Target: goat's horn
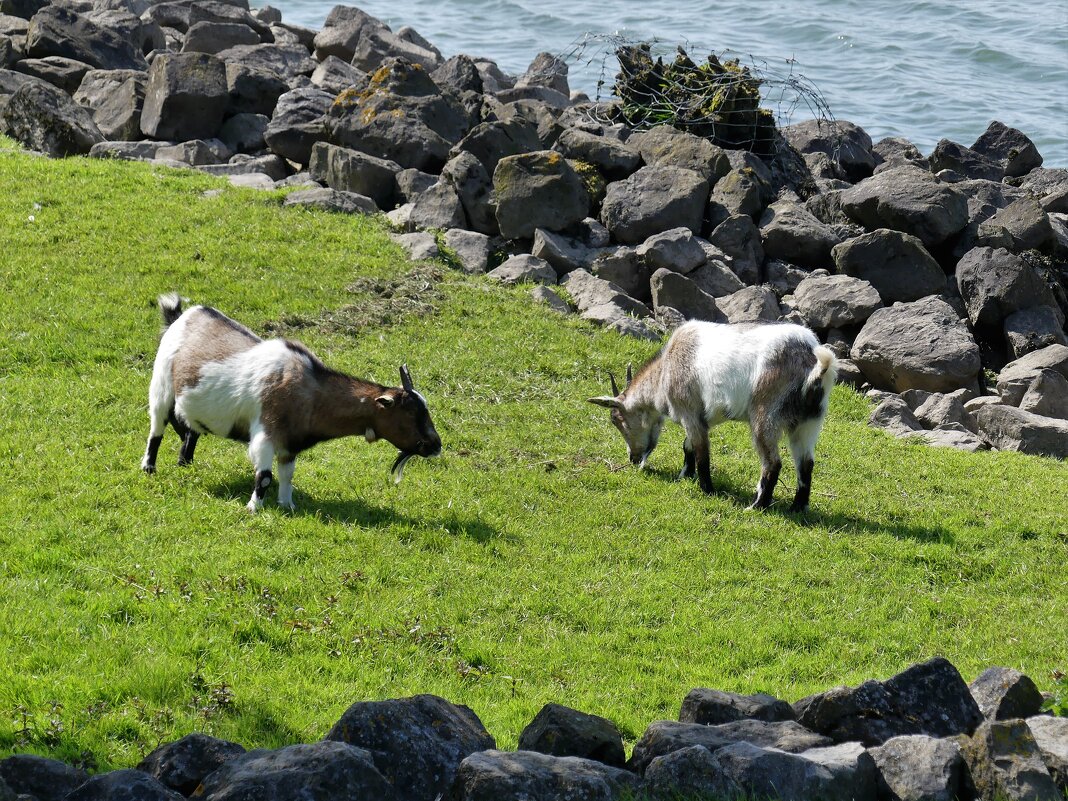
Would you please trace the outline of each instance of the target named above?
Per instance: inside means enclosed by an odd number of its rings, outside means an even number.
[[[628,362],[627,371],[627,385],[629,386],[633,379],[632,372],[632,365]]]
[[[414,385],[406,364],[402,364],[400,368],[400,372],[403,389],[410,392],[414,391]]]
[[[608,374],[610,379],[611,388],[613,396],[618,396],[619,392],[616,381],[612,372],[610,370]]]

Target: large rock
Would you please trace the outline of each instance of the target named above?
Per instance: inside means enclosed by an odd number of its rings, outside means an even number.
[[[564,95],[569,95],[570,91],[567,78],[569,69],[566,62],[551,53],[541,52],[532,61],[525,72],[515,83],[516,88],[533,87],[549,88]]]
[[[652,269],[638,254],[635,248],[627,246],[610,246],[594,252],[583,266],[598,277],[618,285],[629,295],[646,303],[651,301],[650,280]]]
[[[706,139],[678,129],[670,125],[659,125],[651,129],[633,134],[627,142],[637,148],[646,164],[651,165],[679,167],[695,171],[708,181],[710,186],[732,169],[730,163],[723,150]]]
[[[488,174],[492,175],[501,158],[541,150],[543,146],[535,125],[523,118],[518,118],[504,121],[496,120],[482,122],[472,128],[455,147],[453,152],[468,152],[475,156],[484,166]]]
[[[517,254],[507,259],[500,265],[487,273],[487,278],[508,285],[530,282],[540,284],[557,284],[557,275],[555,270],[544,260],[528,254]]]
[[[968,206],[966,197],[950,185],[940,182],[928,172],[911,166],[888,169],[862,181],[850,189],[843,190],[841,197],[842,208],[849,216],[870,230],[889,228],[916,236],[927,247],[940,244],[961,230],[968,221]]]
[[[1058,344],[1054,344],[1030,353],[1006,365],[999,375],[996,387],[1003,403],[1010,406],[1018,406],[1035,378],[1045,369],[1053,369],[1068,379],[1068,346]]]
[[[347,63],[352,60],[356,47],[365,31],[386,29],[384,23],[355,7],[339,5],[334,7],[328,15],[321,30],[314,37],[315,60],[322,62],[329,56],[336,57]]]
[[[234,46],[241,45],[260,44],[260,35],[248,25],[230,22],[219,22],[199,21],[191,26],[183,42],[181,52],[199,52],[215,54]]]
[[[619,286],[613,282],[596,277],[586,270],[580,269],[567,273],[559,282],[568,292],[581,313],[589,319],[598,319],[595,310],[613,307],[621,314],[629,314],[639,317],[645,317],[651,315],[648,307],[628,294]]]
[[[1014,312],[1005,318],[1004,327],[1009,354],[1012,359],[1017,359],[1029,353],[1055,344],[1068,345],[1068,338],[1061,323],[1058,309],[1047,305],[1043,305]]]
[[[377,71],[388,59],[403,58],[411,63],[431,72],[441,65],[443,59],[437,50],[428,48],[393,33],[387,29],[365,30],[357,45],[351,62],[356,68],[371,73]]]
[[[722,323],[725,319],[718,307],[714,297],[704,292],[690,278],[671,270],[662,268],[654,272],[650,280],[650,288],[654,309],[659,310],[665,307],[674,309],[679,312],[688,320],[694,319]]]
[[[1029,717],[1038,714],[1042,705],[1042,696],[1035,684],[1029,677],[1014,669],[1002,667],[991,667],[981,673],[968,687],[984,715],[989,720],[1005,720]]]
[[[700,232],[703,212],[708,195],[708,182],[698,173],[683,168],[647,165],[626,179],[609,184],[602,206],[601,219],[616,240],[625,244],[639,244],[654,234],[682,226],[696,234]]]
[[[833,745],[831,740],[805,728],[794,721],[765,721],[744,719],[720,725],[707,725],[667,721],[654,722],[649,726],[635,745],[630,762],[631,769],[643,774],[653,759],[693,745],[700,745],[714,753],[730,745],[743,742],[764,748],[772,748],[792,753]]]
[[[716,298],[717,305],[729,323],[736,324],[740,323],[773,322],[781,319],[782,313],[777,297],[772,289],[766,286],[754,286],[744,288],[728,296]]]
[[[978,425],[983,435],[999,450],[1012,450],[1035,455],[1048,456],[1061,459],[1068,459],[1068,421],[1045,417],[1010,406],[1000,405],[990,405],[980,409],[977,415]]]
[[[195,796],[204,801],[235,801],[242,799],[261,801],[335,801],[342,798],[371,798],[382,801],[392,801],[415,796],[402,796],[378,770],[368,750],[341,742],[326,741],[310,744],[293,745],[276,750],[255,750],[231,759],[206,777]]]
[[[319,65],[313,73],[310,79],[313,84],[336,96],[350,87],[355,87],[361,91],[367,87],[371,78],[367,74],[336,57],[331,55],[326,57]]]
[[[962,743],[962,750],[969,767],[972,782],[979,797],[1004,799],[1008,801],[1063,801],[1063,795],[1059,793],[1042,759],[1042,755],[1026,722],[1022,720],[986,721],[976,731],[973,736]]]
[[[732,215],[745,215],[758,220],[764,209],[774,196],[770,183],[754,167],[746,166],[732,169],[718,180],[712,188],[708,201],[708,218],[713,228]]]
[[[266,146],[264,135],[270,123],[270,119],[264,115],[243,113],[231,116],[225,121],[220,129],[218,138],[235,153],[254,153],[263,151]]]
[[[348,743],[370,750],[377,767],[393,785],[399,799],[407,801],[432,801],[451,786],[461,761],[473,753],[495,748],[495,741],[472,710],[431,695],[421,695],[410,698],[353,704],[324,738]]]
[[[909,389],[922,389],[933,392],[949,392],[961,388],[976,389],[981,366],[979,348],[968,329],[950,305],[940,298],[929,297],[909,304],[900,304],[879,310],[870,316],[852,346],[850,357],[875,387],[900,392]]]
[[[938,142],[929,158],[930,167],[933,172],[937,173],[943,170],[949,170],[958,175],[971,179],[999,181],[1004,177],[1003,169],[999,164],[977,152],[948,139],[943,139]]]
[[[47,82],[69,94],[73,94],[78,88],[85,74],[92,69],[88,64],[68,58],[57,56],[49,56],[39,59],[22,59],[13,65],[14,70],[39,78]]]
[[[972,146],[972,150],[998,163],[1007,177],[1023,176],[1042,165],[1043,159],[1032,141],[1020,131],[994,120]]]
[[[542,229],[536,229],[532,247],[532,255],[542,258],[552,265],[559,275],[564,275],[589,264],[592,257],[590,249],[586,244],[577,237],[571,236]]]
[[[532,751],[555,756],[571,756],[594,760],[609,765],[622,768],[626,762],[621,735],[617,727],[610,720],[551,703],[545,705],[521,733],[518,744],[521,751]]]
[[[538,228],[554,231],[559,231],[585,218],[589,208],[589,197],[578,174],[559,153],[552,151],[537,151],[532,153],[506,157],[499,161],[493,175],[493,184],[497,207],[496,216],[501,235],[507,239],[530,238]]]
[[[15,91],[5,106],[0,107],[0,128],[28,148],[59,157],[88,153],[93,146],[104,139],[88,110],[78,105],[62,90],[42,81],[30,80]]]
[[[443,180],[438,182],[414,199],[409,221],[410,225],[418,229],[431,230],[444,230],[466,226],[466,219],[461,201],[455,190],[449,182]]]
[[[762,269],[765,259],[765,253],[761,240],[760,230],[749,215],[731,215],[718,225],[709,236],[709,242],[729,258],[729,267],[745,285],[754,285],[760,283],[762,276]]]
[[[264,133],[265,142],[271,151],[298,164],[309,164],[313,147],[323,137],[325,128],[325,116],[333,104],[333,97],[326,92],[311,85],[287,92],[279,97],[270,123]]]
[[[906,402],[900,396],[891,395],[879,402],[872,412],[868,421],[869,425],[883,430],[895,437],[906,437],[914,435],[923,431],[922,425]]]
[[[1013,201],[1003,208],[997,211],[977,228],[978,243],[985,244],[989,241],[994,244],[1006,243],[1013,252],[1019,253],[1027,250],[1043,248],[1054,236],[1054,230],[1049,216],[1039,203],[1039,199],[1032,196],[1027,196]]]
[[[786,702],[767,694],[744,695],[703,688],[696,688],[688,693],[681,705],[679,720],[683,722],[710,725],[727,723],[748,718],[766,721],[794,720],[793,708]]]
[[[273,74],[294,85],[306,83],[303,79],[313,74],[318,65],[309,57],[307,48],[299,44],[280,44],[264,43],[251,45],[237,45],[221,51],[217,54],[218,58],[226,63],[240,64],[252,69]]]
[[[225,67],[228,93],[230,98],[230,112],[235,113],[248,113],[263,114],[269,117],[273,115],[279,97],[289,90],[288,83],[272,72],[259,70],[237,63],[229,63]]]
[[[381,209],[391,208],[397,192],[397,178],[400,168],[396,163],[374,157],[361,152],[323,142],[318,142],[312,147],[308,171],[313,179],[334,189],[357,193],[372,198]]]
[[[509,752],[488,750],[468,756],[460,765],[455,784],[445,801],[502,801],[506,799],[521,799],[529,801],[613,801],[636,797],[640,787],[640,780],[630,772],[578,757],[559,757],[527,751]]]
[[[792,304],[810,327],[819,330],[856,325],[862,323],[883,307],[879,294],[869,282],[845,275],[828,275],[816,273],[803,280],[794,291]]]
[[[1068,420],[1068,380],[1058,372],[1047,369],[1040,372],[1032,381],[1019,404],[1020,409],[1031,413],[1061,420]]]
[[[722,765],[708,749],[699,745],[692,745],[654,758],[646,769],[644,779],[646,792],[653,801],[676,801],[681,798],[690,799],[732,799],[742,796],[744,792],[735,781],[726,774]]]
[[[812,730],[828,736],[837,742],[858,741],[868,745],[878,745],[893,737],[905,734],[924,734],[940,737],[971,733],[982,719],[982,715],[957,669],[944,658],[937,657],[924,663],[917,664],[883,682],[870,680],[855,688],[840,687],[800,700],[794,704],[798,722]]]
[[[1057,308],[1056,300],[1049,287],[1031,264],[1007,250],[979,247],[968,252],[957,264],[956,275],[959,288],[973,326],[1002,326],[1004,319],[1014,312],[1041,305]]]
[[[489,174],[482,163],[471,153],[461,151],[451,158],[444,167],[441,177],[455,192],[461,203],[466,221],[466,227],[486,235],[495,235],[500,233],[496,218],[496,208],[493,201],[493,185]]]
[[[139,139],[141,135],[140,123],[147,82],[147,73],[135,70],[91,70],[84,75],[80,85],[73,95],[75,101],[91,110],[94,121],[106,139],[119,141]]]
[[[648,266],[653,270],[664,268],[685,274],[689,273],[706,262],[706,253],[689,228],[679,227],[651,236],[637,248],[637,255],[643,258]]]
[[[226,70],[222,61],[214,56],[200,53],[160,54],[154,59],[150,69],[141,121],[141,129],[145,136],[156,139],[181,141],[212,138],[219,129],[229,105]]]
[[[871,175],[875,167],[875,160],[872,150],[872,141],[865,131],[851,122],[840,120],[809,120],[780,128],[781,132],[786,141],[801,154],[822,153],[838,166],[849,181],[854,183]]]
[[[1068,791],[1068,718],[1042,715],[1026,719],[1027,723],[1038,747],[1042,758],[1057,787],[1063,792]]]
[[[155,778],[136,769],[124,769],[101,774],[93,777],[66,796],[64,801],[183,801],[185,796],[166,787]]]
[[[41,58],[48,56],[60,56],[83,62],[96,69],[135,69],[144,70],[147,66],[145,59],[132,41],[117,31],[99,25],[87,16],[61,5],[48,5],[34,15],[28,28],[25,47],[27,58]]]
[[[246,752],[242,745],[198,733],[192,733],[174,742],[161,745],[142,760],[137,769],[152,776],[165,786],[186,796],[191,795],[206,776],[231,759]]]
[[[283,203],[283,207],[300,207],[345,214],[375,214],[380,210],[371,198],[361,194],[321,187],[316,187],[303,190],[298,190],[287,195]]]
[[[16,754],[0,761],[0,777],[15,793],[36,797],[37,801],[63,801],[68,794],[87,781],[89,777],[85,771],[56,760],[28,754]]]
[[[966,794],[967,782],[966,765],[958,743],[949,739],[940,739],[923,735],[904,735],[888,739],[883,745],[869,749],[869,753],[874,760],[878,771],[879,797],[888,801],[956,801]]]
[[[910,302],[932,294],[939,294],[947,287],[945,273],[916,237],[896,231],[881,229],[848,240],[835,246],[832,251],[835,267],[841,273],[866,280],[876,289],[885,305],[889,306],[898,301]]]
[[[346,90],[337,97],[326,118],[328,141],[395,161],[405,168],[413,168],[438,173],[449,157],[451,147],[461,140],[475,122],[461,104],[450,95],[443,94],[422,67],[402,58],[390,58],[373,74],[366,91]]]
[[[491,239],[487,235],[461,229],[453,229],[446,232],[444,239],[446,247],[453,251],[464,272],[475,274],[486,273],[492,248]]]
[[[821,222],[802,205],[784,200],[771,204],[764,212],[760,219],[760,227],[764,252],[770,258],[787,259],[796,263],[813,267],[828,267],[831,263],[831,249],[841,241],[839,235],[829,226]]]
[[[612,179],[624,178],[634,172],[641,162],[641,156],[638,150],[613,138],[593,134],[577,128],[569,128],[562,133],[554,144],[554,148],[568,158],[583,161],[593,165],[607,178]]]

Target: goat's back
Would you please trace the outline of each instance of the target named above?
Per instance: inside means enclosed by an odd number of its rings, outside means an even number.
[[[224,362],[259,345],[263,341],[243,325],[210,307],[194,306],[183,313],[166,331],[161,341],[159,355],[170,362],[169,371],[174,381],[174,392],[178,394],[197,383],[206,364]]]
[[[723,420],[747,420],[753,397],[774,373],[774,383],[802,383],[817,361],[814,350],[820,343],[810,330],[802,326],[786,323],[754,324],[721,324],[693,321],[678,328],[665,348],[664,355],[672,365],[672,370],[682,372],[672,380],[677,387],[691,381],[688,395],[700,397],[707,421],[713,425]]]

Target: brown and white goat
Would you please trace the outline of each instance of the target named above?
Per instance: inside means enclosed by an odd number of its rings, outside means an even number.
[[[836,374],[836,358],[807,327],[784,323],[727,325],[693,321],[678,327],[663,349],[632,378],[628,367],[628,386],[620,393],[611,374],[612,396],[592,397],[588,401],[612,409],[612,421],[625,438],[632,463],[643,466],[657,443],[664,417],[669,417],[685,428],[684,463],[680,478],[696,475],[703,492],[712,493],[708,436],[710,427],[729,420],[748,421],[762,467],[753,508],[768,508],[781,468],[779,441],[785,432],[797,471],[797,485],[791,511],[803,511],[809,503],[815,446],[825,418]]]
[[[401,450],[391,469],[397,482],[402,478],[405,463],[415,455],[427,457],[440,453],[441,441],[431,420],[425,399],[415,389],[406,366],[400,368],[402,387],[392,388],[356,379],[327,367],[301,343],[281,339],[263,340],[246,328],[213,308],[197,305],[182,313],[180,298],[174,294],[158,298],[165,328],[155,360],[149,395],[150,433],[141,469],[152,474],[165,425],[170,422],[183,439],[178,464],[191,464],[199,435],[209,433],[249,443],[248,454],[255,468],[255,482],[248,508],[252,513],[262,507],[267,487],[271,484],[273,459],[278,456],[278,503],[293,510],[292,481],[297,455],[319,442],[351,435],[364,435],[369,443],[383,438]]]

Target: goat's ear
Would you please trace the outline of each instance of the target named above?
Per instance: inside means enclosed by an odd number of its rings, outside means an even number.
[[[395,405],[395,399],[389,395],[381,395],[375,398],[375,403],[382,408],[389,408]]]
[[[403,389],[409,392],[414,392],[414,385],[409,371],[406,364],[402,364],[400,367],[400,372]]]
[[[596,397],[588,398],[588,402],[601,406],[609,408],[615,408],[619,409],[623,408],[622,402],[615,397],[607,396],[600,396]]]

